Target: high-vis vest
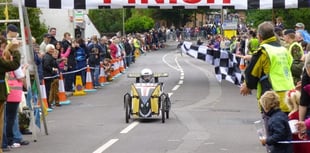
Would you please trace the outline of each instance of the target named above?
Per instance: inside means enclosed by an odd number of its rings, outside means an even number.
[[[140,48],[140,42],[136,37],[133,41],[133,44],[135,48]]]
[[[261,46],[263,46],[268,54],[270,62],[270,66],[269,79],[271,83],[272,87],[274,91],[285,91],[293,89],[294,87],[293,79],[290,68],[292,63],[292,58],[290,54],[284,47],[278,47],[272,46],[268,44],[264,44]]]
[[[16,77],[14,73],[14,71],[10,71],[12,72],[7,72],[9,73],[8,78],[8,85],[10,90],[9,94],[7,98],[7,102],[20,102],[22,99],[23,89],[23,85],[22,81],[19,81]]]
[[[252,55],[254,51],[258,49],[259,45],[259,42],[257,38],[252,38],[249,43],[249,47],[250,51],[249,49],[249,54]]]
[[[289,47],[289,51],[290,51],[293,49],[291,48],[297,45],[300,49],[301,52],[300,53],[302,56],[304,52],[303,53],[303,49],[301,45],[297,42],[293,42]]]

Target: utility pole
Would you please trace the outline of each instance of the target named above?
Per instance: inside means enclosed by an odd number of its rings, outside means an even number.
[[[125,30],[125,8],[123,8],[123,13],[122,17],[123,23],[123,36],[125,36],[126,35]]]

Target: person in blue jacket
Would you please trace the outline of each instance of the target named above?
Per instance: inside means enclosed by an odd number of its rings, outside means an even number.
[[[279,143],[279,141],[291,141],[292,139],[292,135],[288,122],[288,116],[280,110],[280,104],[279,97],[275,91],[267,91],[261,96],[260,101],[260,103],[262,107],[266,113],[266,115],[268,118],[266,126],[267,136],[266,138],[260,139],[262,145],[267,145],[268,152],[273,153],[293,153],[293,147],[291,143]]]

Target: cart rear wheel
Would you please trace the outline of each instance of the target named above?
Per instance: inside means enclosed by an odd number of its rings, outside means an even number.
[[[124,101],[125,115],[125,119],[126,123],[129,123],[130,115],[130,102],[131,98],[129,94],[126,94],[124,97]]]
[[[166,99],[165,103],[166,101],[166,108],[165,106],[166,111],[165,109],[166,114],[166,118],[169,119],[169,115],[171,104],[170,98],[167,96]]]
[[[126,104],[125,109],[125,119],[126,123],[129,123],[130,116],[129,111],[130,113],[129,109],[129,105],[126,101],[126,103],[125,106]]]
[[[162,123],[165,123],[165,103],[162,103],[161,113],[162,119]]]

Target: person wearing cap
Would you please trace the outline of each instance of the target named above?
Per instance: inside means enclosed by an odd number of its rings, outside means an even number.
[[[297,85],[297,82],[301,81],[301,76],[304,63],[302,60],[303,54],[304,54],[302,46],[296,41],[295,36],[295,30],[291,29],[288,29],[284,31],[284,38],[286,45],[287,43],[287,48],[289,52],[292,56],[293,58],[293,62],[291,66],[292,76],[293,76],[294,84]]]
[[[18,30],[17,26],[13,25],[14,24],[9,24],[7,27],[7,32],[6,37],[9,41],[10,40],[14,38],[17,38],[18,34]]]
[[[46,52],[46,47],[49,43],[50,44],[51,39],[51,35],[47,33],[43,35],[43,40],[40,45],[40,52],[43,56]]]
[[[305,25],[304,24],[299,22],[300,23],[296,23],[295,28],[296,32],[299,32],[301,35],[303,39],[303,41],[308,42],[306,43],[310,43],[310,35],[305,29]]]

